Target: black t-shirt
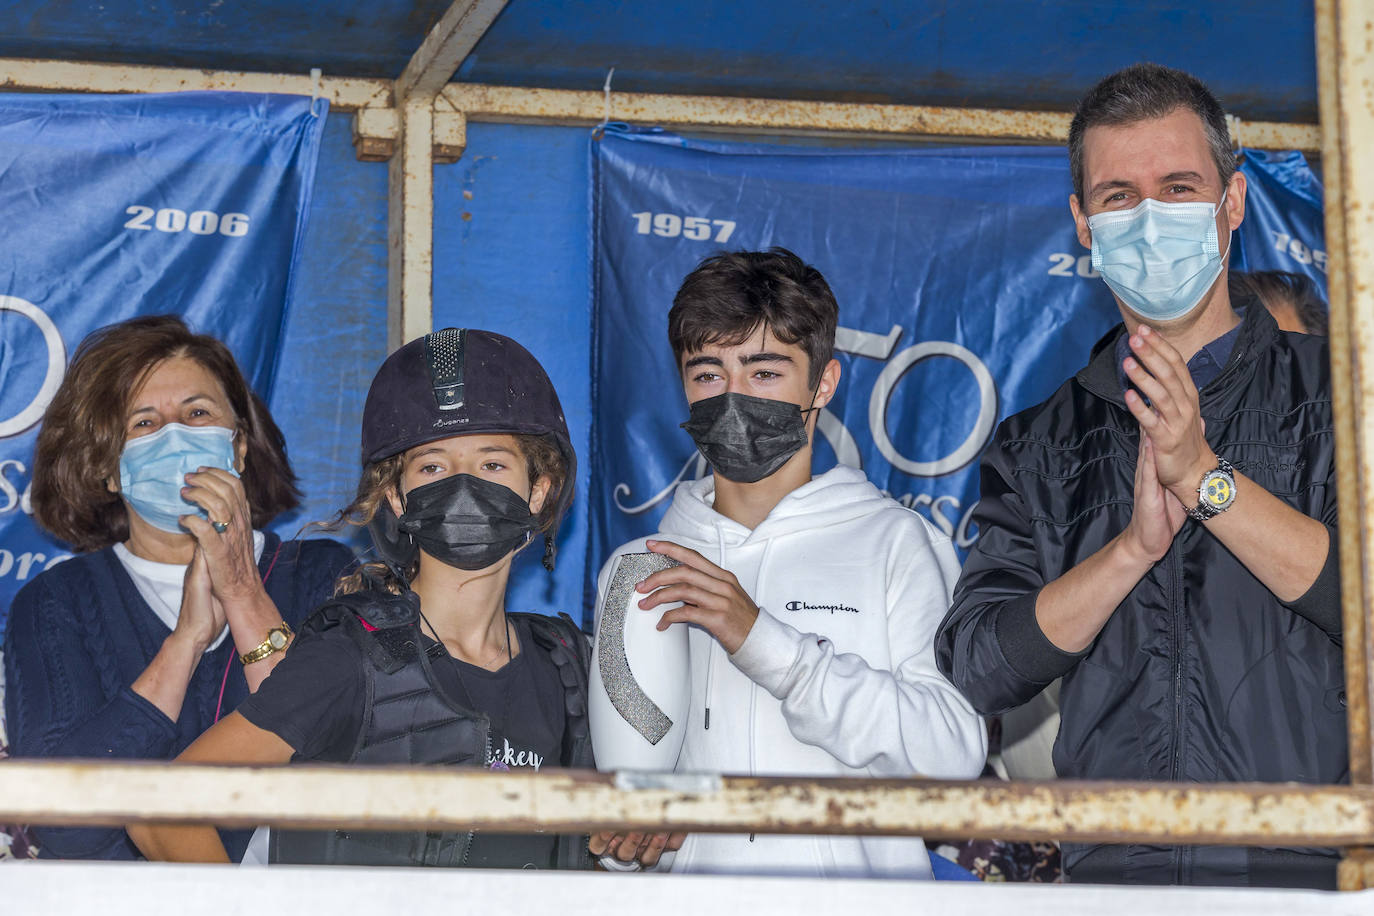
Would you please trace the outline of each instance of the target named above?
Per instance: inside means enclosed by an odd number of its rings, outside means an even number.
[[[454,658],[438,643],[424,637],[437,685],[453,706],[485,713],[491,722],[487,767],[499,770],[539,770],[544,764],[560,766],[566,719],[564,693],[557,667],[534,642],[527,621],[517,616],[510,618],[521,652],[498,671],[489,671]],[[237,709],[253,725],[278,735],[294,749],[293,761],[346,762],[351,758],[363,724],[366,663],[361,650],[350,639],[306,639],[298,640],[255,693]],[[474,839],[465,864],[474,867],[551,867],[555,838],[553,834],[504,835],[483,832]]]

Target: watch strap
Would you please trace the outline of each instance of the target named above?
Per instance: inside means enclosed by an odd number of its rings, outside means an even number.
[[[1198,505],[1191,507],[1185,507],[1185,513],[1195,521],[1204,522],[1219,515],[1220,511],[1212,507],[1204,501],[1200,499]]]
[[[285,650],[294,634],[287,622],[283,621],[279,625],[269,629],[263,642],[253,649],[241,655],[240,660],[243,665],[248,665],[264,659],[277,652],[281,652]],[[281,637],[281,645],[276,645],[273,640],[274,633]]]

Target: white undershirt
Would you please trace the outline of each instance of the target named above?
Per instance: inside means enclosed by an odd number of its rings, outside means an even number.
[[[179,616],[187,564],[169,564],[156,562],[136,556],[122,543],[115,543],[113,550],[147,604],[169,630],[175,629]],[[256,529],[253,533],[254,562],[259,562],[265,545],[265,536]],[[218,647],[229,633],[227,622],[219,635],[204,651],[208,652]]]

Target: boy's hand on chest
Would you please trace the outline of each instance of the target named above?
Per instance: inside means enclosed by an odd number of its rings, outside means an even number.
[[[647,610],[669,603],[682,602],[681,606],[663,614],[657,626],[660,631],[675,623],[697,624],[708,632],[732,655],[743,645],[760,611],[732,573],[712,563],[696,551],[671,542],[650,540],[646,545],[649,550],[677,560],[681,565],[656,572],[638,584],[637,591],[648,595],[638,603],[641,608]]]

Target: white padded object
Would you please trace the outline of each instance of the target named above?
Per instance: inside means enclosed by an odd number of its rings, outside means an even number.
[[[637,605],[646,595],[635,591],[635,585],[653,573],[678,563],[655,553],[628,553],[618,558],[600,607],[596,643],[591,661],[589,711],[593,746],[599,770],[628,769],[670,771],[674,768],[682,745],[689,700],[688,626],[676,623],[661,633],[655,628],[661,616],[681,603],[664,604],[647,611]]]

